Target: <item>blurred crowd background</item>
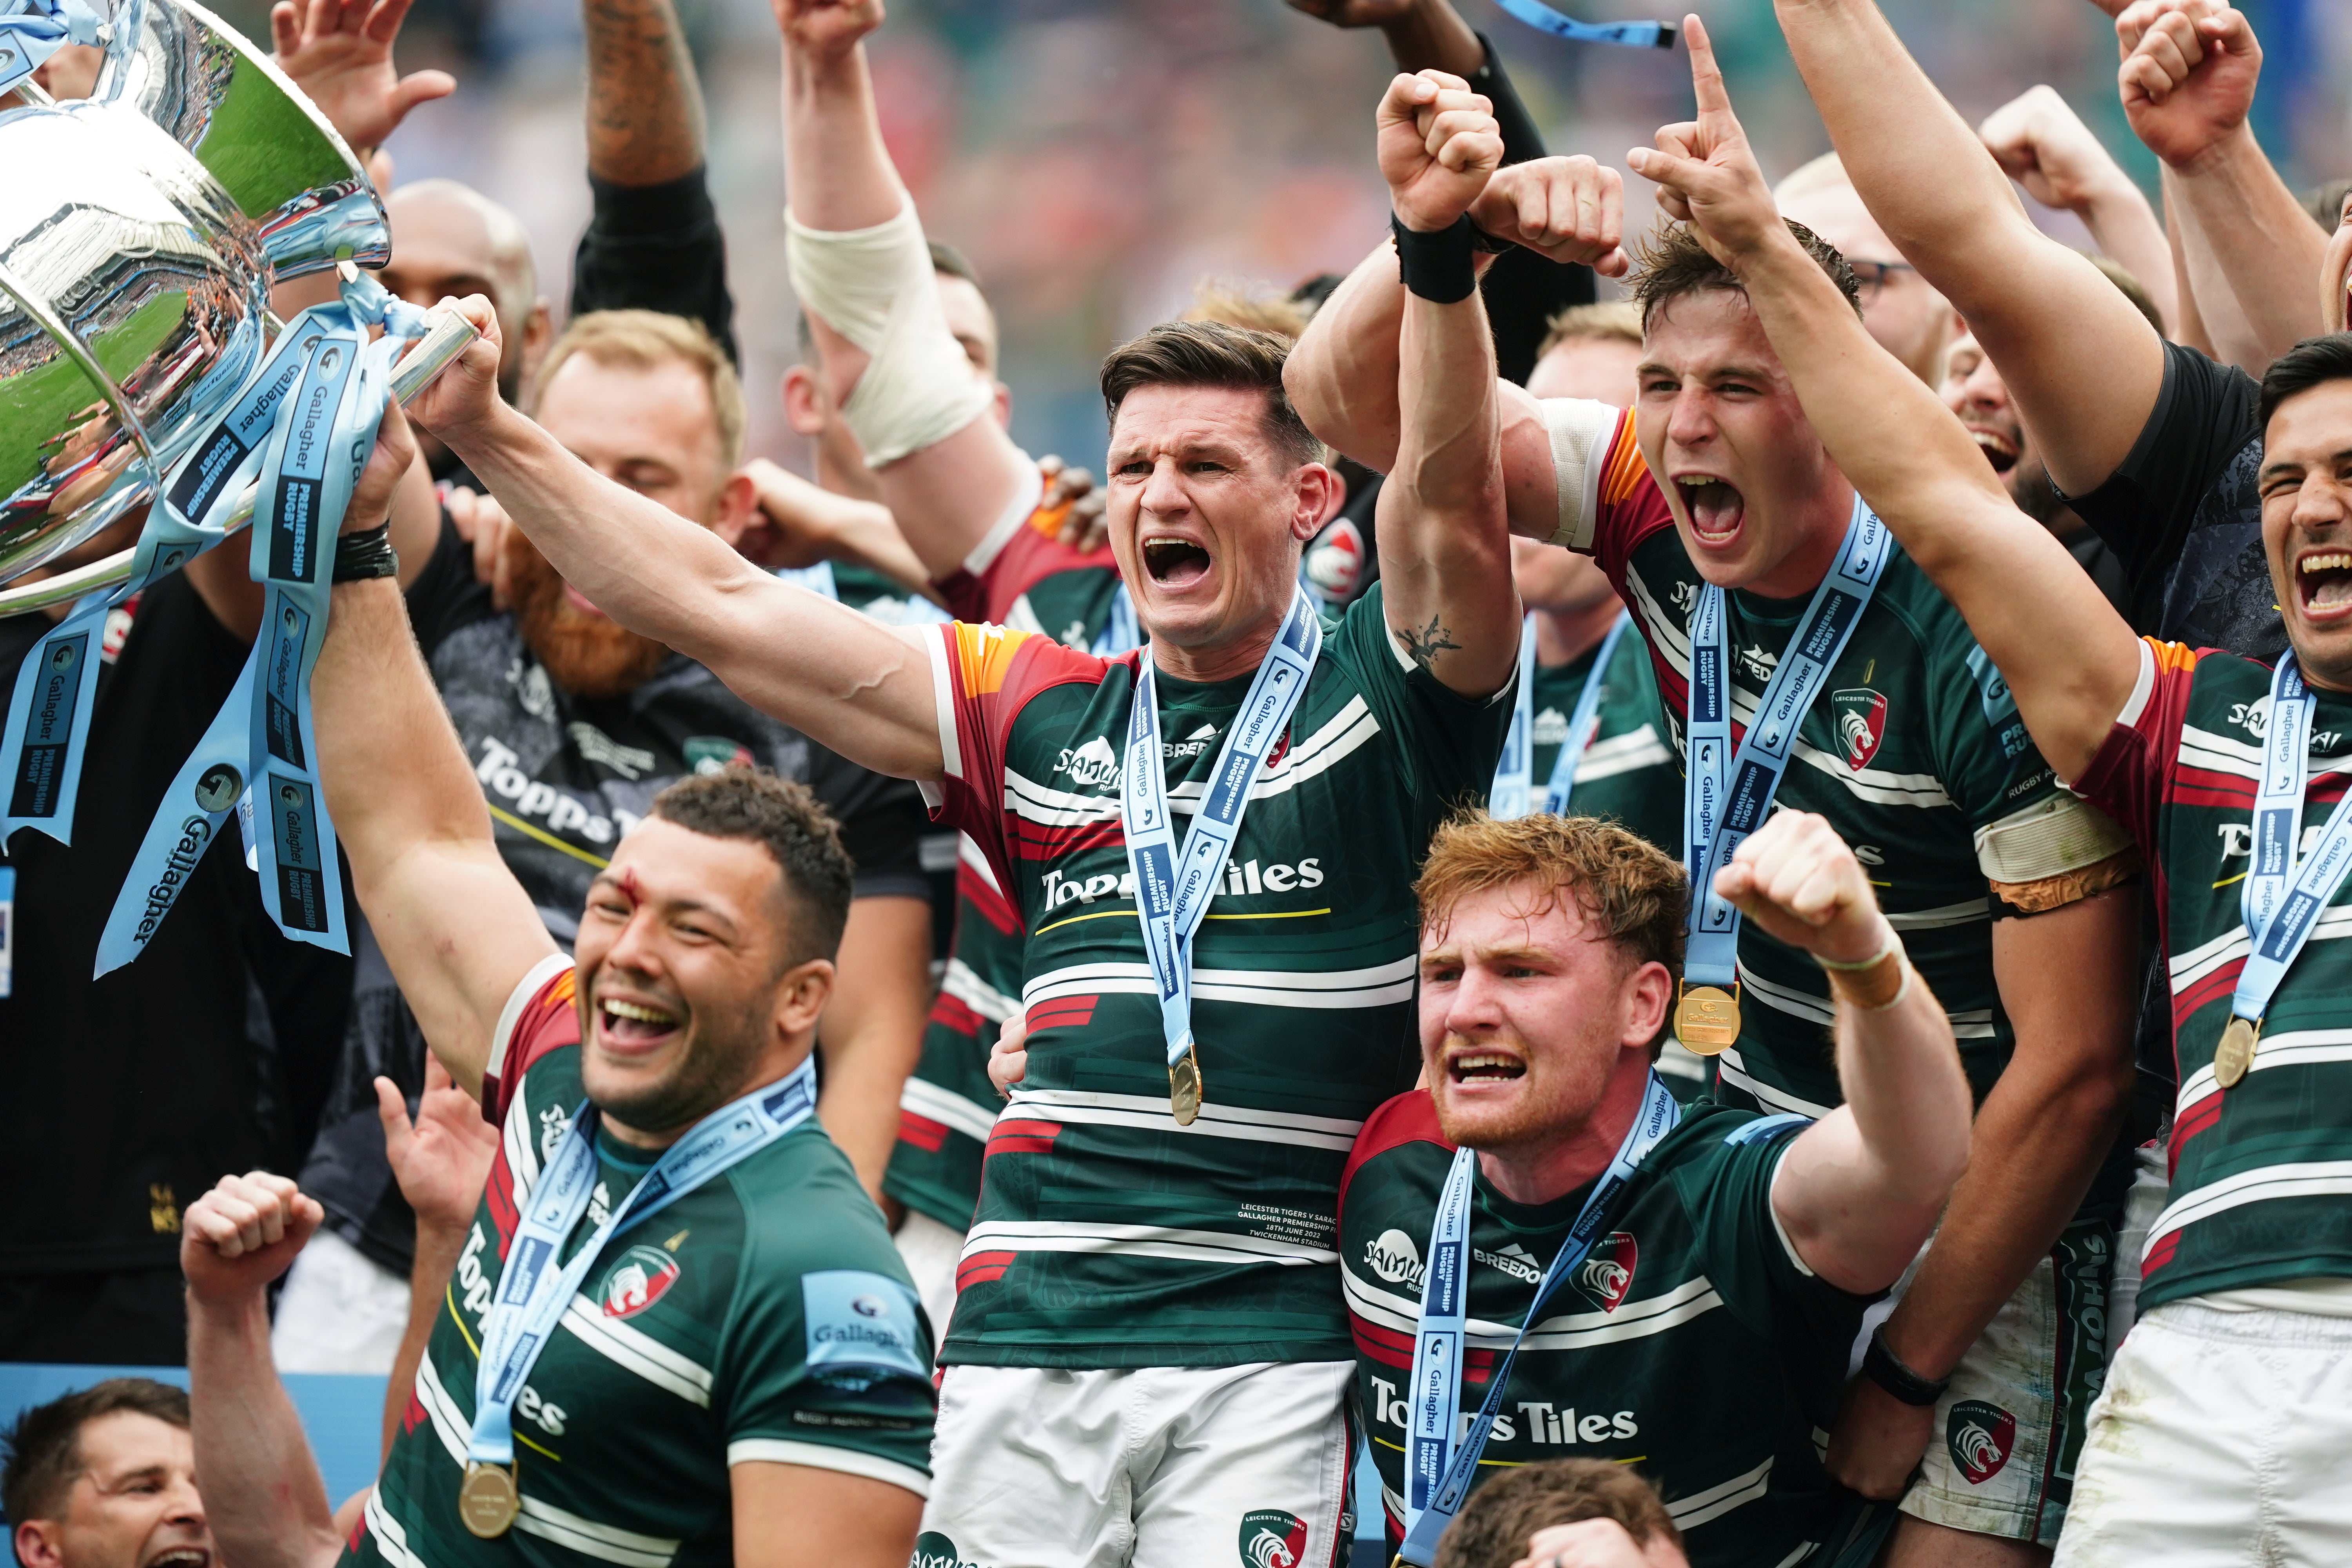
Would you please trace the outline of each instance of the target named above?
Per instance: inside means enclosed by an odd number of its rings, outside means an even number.
[[[1386,227],[1384,190],[1370,162],[1371,109],[1391,68],[1377,31],[1335,32],[1272,0],[895,0],[873,50],[887,142],[931,232],[971,256],[1002,316],[1015,437],[1029,449],[1097,466],[1105,435],[1094,371],[1108,346],[1178,310],[1205,276],[1281,287],[1357,261]],[[457,96],[415,112],[390,142],[399,180],[446,174],[473,184],[521,216],[560,319],[571,249],[587,216],[577,0],[419,0],[400,43],[403,69],[439,65],[460,77]],[[709,100],[713,188],[725,222],[752,411],[748,451],[806,471],[806,452],[783,423],[772,389],[793,356],[793,310],[782,254],[778,42],[764,0],[678,0]],[[1927,70],[1973,121],[2038,81],[2058,89],[2154,196],[2157,165],[2126,131],[2116,97],[2114,30],[2091,0],[1885,0],[1885,9]],[[1586,152],[1611,163],[1690,108],[1683,53],[1572,45],[1526,27],[1489,0],[1458,0],[1464,15],[1494,40],[1555,152]],[[2266,49],[2256,113],[2262,142],[2298,189],[2352,171],[2352,4],[2341,0],[2241,0]],[[1743,119],[1773,177],[1828,148],[1764,0],[1687,0],[1713,29]],[[1582,19],[1677,18],[1685,7],[1563,0]],[[226,0],[215,7],[268,48],[267,0]],[[1645,226],[1654,212],[1646,186],[1629,174],[1629,205]],[[2081,242],[2072,219],[2043,214],[2046,227]]]

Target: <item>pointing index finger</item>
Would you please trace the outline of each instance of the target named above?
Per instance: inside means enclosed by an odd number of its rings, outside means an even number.
[[[1698,119],[1705,121],[1716,115],[1729,116],[1733,110],[1704,24],[1696,15],[1686,16],[1684,23],[1689,51]]]

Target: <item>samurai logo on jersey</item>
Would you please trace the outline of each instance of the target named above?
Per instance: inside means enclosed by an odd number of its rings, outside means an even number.
[[[1955,1404],[1948,1417],[1947,1441],[1954,1463],[1971,1485],[1981,1485],[2001,1470],[2009,1459],[2017,1432],[2014,1415],[1983,1401],[1969,1400]]]
[[[1415,1291],[1421,1289],[1424,1267],[1417,1247],[1412,1238],[1401,1230],[1389,1228],[1367,1246],[1365,1263],[1379,1278],[1391,1284],[1402,1284]]]
[[[605,1317],[619,1319],[631,1318],[653,1306],[677,1280],[682,1270],[677,1258],[659,1248],[641,1245],[630,1247],[613,1265],[596,1293]]]
[[[1283,1510],[1263,1510],[1247,1512],[1241,1521],[1239,1547],[1242,1562],[1249,1568],[1296,1568],[1304,1552],[1307,1528],[1304,1521]]]

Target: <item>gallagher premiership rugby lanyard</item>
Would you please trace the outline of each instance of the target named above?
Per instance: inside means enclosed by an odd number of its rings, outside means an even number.
[[[1762,696],[1735,758],[1732,750],[1727,595],[1717,584],[1704,584],[1689,623],[1690,663],[1685,731],[1685,852],[1692,889],[1685,971],[1675,1015],[1675,1035],[1687,1047],[1699,1055],[1717,1055],[1737,1042],[1739,1030],[1737,965],[1739,912],[1714,891],[1714,879],[1742,841],[1761,826],[1788,763],[1801,724],[1870,602],[1891,550],[1891,533],[1856,494],[1848,531],[1829,575],[1818,586]]]
[[[496,1299],[482,1319],[473,1421],[458,1504],[462,1523],[474,1535],[488,1540],[505,1533],[520,1512],[510,1412],[526,1379],[605,1244],[623,1226],[643,1220],[792,1131],[809,1117],[815,1103],[815,1068],[813,1055],[782,1079],[756,1089],[704,1118],[667,1150],[565,1264],[556,1264],[562,1247],[587,1208],[597,1171],[594,1145],[597,1114],[586,1101],[576,1110],[562,1142],[541,1173],[510,1245]]]
[[[1676,35],[1674,26],[1654,21],[1589,24],[1567,17],[1535,0],[1496,0],[1503,9],[1523,23],[1570,41],[1617,45],[1634,47],[1671,48]]]
[[[1148,650],[1139,660],[1122,767],[1122,822],[1147,954],[1157,984],[1170,1073],[1171,1112],[1180,1126],[1192,1123],[1202,1104],[1202,1082],[1190,1025],[1192,940],[1221,881],[1226,858],[1248,805],[1250,788],[1287,725],[1320,653],[1322,628],[1305,590],[1295,587],[1291,607],[1262,662],[1219,752],[1210,781],[1178,856],[1166,794],[1153,664]]]
[[[1565,812],[1584,751],[1589,747],[1597,726],[1597,710],[1605,689],[1604,676],[1619,642],[1631,622],[1630,612],[1621,610],[1600,645],[1595,662],[1579,694],[1540,805],[1531,797],[1533,694],[1537,666],[1534,614],[1525,618],[1520,650],[1520,674],[1514,716],[1490,793],[1489,816],[1497,819],[1518,817],[1537,809],[1557,816]]]
[[[1483,1405],[1456,1446],[1460,1405],[1475,1151],[1457,1149],[1432,1225],[1408,1396],[1411,1424],[1405,1478],[1405,1540],[1399,1554],[1401,1562],[1429,1568],[1440,1536],[1465,1499],[1500,1406],[1515,1358],[1549,1300],[1590,1254],[1619,1194],[1642,1161],[1679,1120],[1679,1108],[1654,1070],[1650,1072],[1640,1112],[1575,1219],[1556,1258],[1540,1280],[1508,1352],[1493,1368]]]
[[[0,94],[13,90],[68,41],[89,47],[111,41],[112,29],[79,0],[0,0]]]
[[[2311,724],[2315,703],[2291,650],[2282,655],[2273,671],[2264,754],[2252,819],[2252,865],[2241,894],[2242,920],[2253,942],[2231,996],[2231,1016],[2216,1048],[2213,1068],[2216,1082],[2225,1092],[2243,1079],[2255,1056],[2262,1022],[2270,1002],[2352,866],[2352,790],[2333,808],[2309,857],[2298,859]]]
[[[391,369],[406,342],[427,332],[425,313],[390,296],[372,277],[351,271],[337,300],[305,310],[284,327],[274,350],[230,410],[175,468],[163,503],[152,509],[138,563],[159,576],[168,555],[184,549],[176,564],[223,538],[244,479],[258,470],[249,574],[267,587],[261,627],[236,686],[163,795],[100,939],[95,973],[101,975],[138,957],[167,915],[227,813],[248,800],[255,826],[251,838],[264,907],[288,938],[347,952],[335,837],[326,813],[310,716],[310,681],[326,631],[336,535],[391,391]],[[116,595],[146,585],[137,570]],[[368,328],[381,324],[385,335],[370,343]]]

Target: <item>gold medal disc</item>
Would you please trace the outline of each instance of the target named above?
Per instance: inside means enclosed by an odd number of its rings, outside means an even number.
[[[467,1531],[479,1539],[489,1540],[499,1538],[511,1528],[520,1512],[520,1499],[514,1477],[509,1468],[493,1465],[468,1462],[459,1488],[458,1508],[460,1519]]]
[[[1717,986],[1703,985],[1685,989],[1677,1002],[1674,1024],[1675,1037],[1693,1053],[1703,1056],[1717,1056],[1737,1043],[1740,1031],[1740,1012],[1738,998]]]
[[[2233,1088],[2244,1079],[2252,1062],[2257,1048],[2258,1025],[2242,1017],[2232,1016],[2222,1033],[2214,1056],[2213,1069],[2217,1084],[2225,1091]]]
[[[1195,1050],[1188,1046],[1185,1055],[1169,1067],[1172,1119],[1181,1126],[1189,1126],[1196,1120],[1202,1103],[1203,1085]]]

